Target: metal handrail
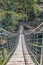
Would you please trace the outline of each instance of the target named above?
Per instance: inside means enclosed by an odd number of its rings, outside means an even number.
[[[17,35],[18,32],[19,34],[19,29],[17,33],[16,33],[14,34],[2,28],[0,28],[0,31],[3,31],[3,33],[0,33],[1,34],[5,34],[3,35],[7,34],[12,35],[12,36]]]
[[[34,63],[36,61],[36,65],[38,64],[39,65],[43,64],[42,63],[42,59],[43,60],[42,58],[43,54],[42,56],[43,52],[42,54],[43,51],[42,46],[43,48],[42,40],[39,41],[39,39],[38,34],[40,36],[41,34],[41,40],[43,37],[42,38],[43,34],[43,30],[42,32],[43,29],[41,30],[40,29],[41,25],[42,27],[43,28],[43,24],[42,22],[39,26],[38,24],[38,27],[37,27],[32,31],[29,33],[30,32],[26,33],[25,34],[25,30],[24,32],[25,40],[28,51],[31,53],[32,58],[33,56]],[[35,52],[37,54],[39,55],[37,56],[35,57],[33,53]],[[37,46],[37,44],[40,44],[38,42],[42,43],[41,44],[41,46]],[[39,61],[36,59],[38,59],[38,56],[40,56],[40,57]],[[35,44],[33,45],[33,43],[37,43]],[[27,41],[28,38],[29,41]],[[38,52],[39,50],[40,54]],[[38,62],[41,61],[40,62],[40,63]],[[36,37],[35,38],[35,36],[36,36]],[[33,40],[33,41],[32,42],[32,40]],[[35,48],[34,46],[35,45]],[[34,49],[35,49],[35,50],[34,51]],[[42,50],[41,51],[41,49],[42,49]],[[30,52],[30,51],[31,51],[32,52]],[[37,57],[37,58],[36,58],[36,57]]]
[[[37,27],[31,31],[31,32],[27,34],[24,32],[26,35],[29,35],[35,32],[36,32],[37,29],[39,29],[39,27],[43,25],[43,23],[39,24],[41,25],[37,25],[39,26]],[[37,31],[40,33],[42,32]]]
[[[18,44],[18,40],[19,40],[19,29],[17,33],[14,34],[5,30],[6,29],[0,28],[0,40],[1,42],[0,42],[1,44],[0,44],[0,49],[3,53],[1,53],[2,56],[1,57],[3,57],[4,60],[4,56],[8,55],[7,58],[2,62],[2,65],[5,65],[10,58],[13,53],[12,52],[14,52]],[[6,54],[4,54],[4,49],[6,49],[7,50],[7,53]],[[6,41],[4,43],[1,40],[4,40],[4,39],[6,40],[7,39],[7,42]],[[9,49],[9,52],[8,52],[8,49]],[[3,38],[5,38],[3,39]],[[2,43],[3,43],[3,44]]]

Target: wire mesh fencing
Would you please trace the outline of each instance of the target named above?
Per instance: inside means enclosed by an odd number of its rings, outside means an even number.
[[[18,44],[19,36],[19,31],[15,34],[11,34],[11,33],[4,30],[0,30],[0,65],[5,65],[10,58],[13,53],[15,50]]]
[[[41,25],[37,27],[34,31],[28,34],[27,35],[24,31],[25,41],[27,43],[25,43],[28,50],[33,61],[34,61],[35,65],[43,65],[43,24],[41,24]]]

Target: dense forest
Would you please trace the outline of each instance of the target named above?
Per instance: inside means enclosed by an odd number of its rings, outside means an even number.
[[[28,19],[26,20],[30,21],[28,20],[34,20],[35,17],[36,19],[39,15],[40,10],[39,9],[39,5],[36,3],[40,1],[38,0],[0,0],[0,27],[1,27],[9,31],[14,32],[18,30],[19,26],[17,25],[19,25],[19,21],[22,20]],[[39,0],[42,1],[43,1],[43,0]]]

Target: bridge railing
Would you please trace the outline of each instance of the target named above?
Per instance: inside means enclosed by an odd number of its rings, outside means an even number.
[[[27,34],[24,32],[25,36],[24,34],[25,38],[26,46],[28,50],[30,53],[30,55],[35,64],[36,65],[43,65],[42,63],[43,61],[43,23],[41,24],[35,29],[31,32]]]
[[[19,31],[15,34],[13,34],[1,28],[0,29],[0,65],[5,65],[8,61],[15,50],[17,46],[19,38]]]

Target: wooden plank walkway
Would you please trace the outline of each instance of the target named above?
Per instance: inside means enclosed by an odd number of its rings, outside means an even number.
[[[32,60],[26,48],[24,38],[24,34],[22,33],[23,29],[21,25],[20,31],[19,42],[16,50],[13,54],[11,58],[7,64],[5,65],[35,65]]]
[[[25,65],[35,65],[31,58],[29,53],[25,45],[25,41],[23,37],[25,36],[23,34],[22,37],[22,42],[23,40],[22,44],[23,52],[25,63]]]

